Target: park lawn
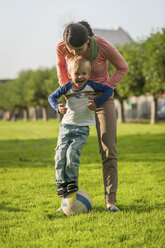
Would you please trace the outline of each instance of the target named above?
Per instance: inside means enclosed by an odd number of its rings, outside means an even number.
[[[0,247],[5,248],[27,247],[52,248],[108,248],[112,247],[117,248],[134,248],[138,247],[143,248],[161,248],[165,247],[164,218],[165,214],[164,207],[164,176],[165,154],[165,124],[152,125],[136,124],[126,124],[118,125],[118,138],[117,143],[119,175],[118,200],[116,205],[121,209],[116,213],[105,212],[101,161],[95,128],[91,126],[90,136],[82,151],[79,175],[79,187],[88,192],[92,199],[93,203],[93,208],[91,212],[87,214],[82,214],[75,216],[66,216],[61,212],[55,212],[60,205],[61,198],[57,197],[54,180],[54,150],[58,135],[58,130],[59,122],[56,120],[51,120],[45,123],[41,121],[33,122],[32,121],[26,122],[21,121],[13,122],[8,122],[0,121]]]

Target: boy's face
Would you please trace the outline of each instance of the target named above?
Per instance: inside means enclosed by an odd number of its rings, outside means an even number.
[[[80,65],[79,65],[77,69],[73,68],[72,69],[68,74],[71,79],[73,83],[73,87],[75,90],[79,90],[84,86],[87,81],[89,77],[90,71],[88,64],[89,63],[84,63]]]

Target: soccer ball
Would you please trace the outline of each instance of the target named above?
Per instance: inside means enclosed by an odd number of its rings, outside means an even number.
[[[86,192],[82,190],[78,190],[78,191],[71,193],[66,196],[62,198],[61,205],[63,212],[67,215],[74,215],[82,213],[88,213],[92,208],[92,202],[91,198]]]

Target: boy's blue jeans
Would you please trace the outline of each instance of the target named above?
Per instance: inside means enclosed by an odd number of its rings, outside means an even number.
[[[80,156],[82,148],[88,137],[89,133],[89,127],[87,126],[77,126],[73,125],[61,124],[60,127],[58,139],[57,146],[55,150],[56,151],[55,158],[56,179],[55,183],[59,184],[74,182],[78,187],[78,170],[80,162]]]

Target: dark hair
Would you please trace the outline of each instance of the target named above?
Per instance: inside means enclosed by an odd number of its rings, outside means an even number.
[[[90,37],[94,36],[94,34],[91,27],[88,22],[84,21],[81,21],[77,23],[80,24],[86,27],[88,31]]]
[[[83,25],[79,23],[71,23],[73,24],[69,24],[65,29],[63,35],[64,42],[69,45],[77,47],[84,45],[87,42],[89,34],[88,29]]]

